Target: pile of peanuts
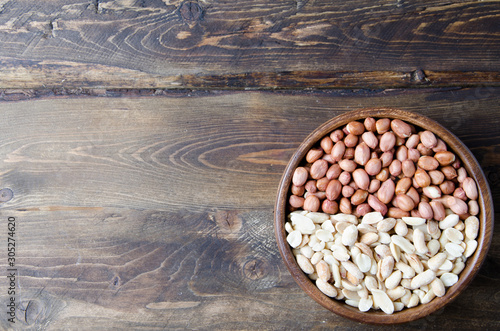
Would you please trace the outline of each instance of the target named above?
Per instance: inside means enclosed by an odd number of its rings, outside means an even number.
[[[475,181],[470,177],[460,161],[441,139],[428,130],[422,130],[399,119],[367,118],[363,121],[353,121],[322,138],[318,145],[307,152],[305,164],[296,168],[293,174],[289,203],[292,211],[286,224],[287,239],[301,268],[326,295],[339,299],[362,310],[380,309],[389,314],[407,307],[429,302],[436,296],[440,297],[445,294],[445,288],[454,284],[465,265],[465,261],[476,250],[479,224],[478,190]]]

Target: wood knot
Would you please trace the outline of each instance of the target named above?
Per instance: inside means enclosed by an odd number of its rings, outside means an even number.
[[[410,74],[410,80],[415,83],[424,83],[428,81],[425,74],[423,70],[419,69],[417,69]]]
[[[178,12],[181,18],[188,23],[192,23],[201,20],[203,16],[203,10],[201,6],[196,2],[190,1],[185,1],[180,4],[178,11]]]
[[[257,280],[263,278],[266,274],[269,267],[267,262],[259,259],[254,258],[244,263],[243,268],[243,273],[246,278],[253,280]]]

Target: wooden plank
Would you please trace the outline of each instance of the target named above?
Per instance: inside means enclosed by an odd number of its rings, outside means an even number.
[[[40,329],[132,329],[139,330],[182,329],[256,329],[373,328],[348,321],[328,312],[305,295],[294,282],[281,261],[275,242],[272,224],[274,199],[281,174],[294,149],[315,127],[334,116],[348,110],[373,106],[399,107],[427,115],[449,128],[473,151],[488,177],[498,214],[500,197],[499,160],[500,137],[498,127],[500,116],[498,87],[442,90],[427,89],[370,91],[260,92],[190,92],[153,96],[91,97],[41,97],[15,102],[1,102],[0,143],[0,185],[14,190],[14,199],[0,206],[0,218],[16,217],[18,326]],[[486,263],[469,289],[448,307],[428,318],[402,326],[402,330],[474,328],[497,329],[500,325],[498,314],[500,243],[494,239]],[[7,304],[6,254],[4,250],[0,255],[0,303]],[[7,224],[1,222],[0,243],[7,240]],[[0,316],[1,329],[10,327],[4,315]]]
[[[206,0],[80,1],[49,0],[42,3],[20,0],[0,3],[0,88],[181,88],[185,87],[222,88],[285,88],[294,87],[327,88],[419,86],[423,83],[438,86],[500,85],[500,32],[498,24],[500,9],[497,1],[446,1],[440,0],[404,2],[385,1],[369,2],[358,0],[351,1],[309,0],[251,1],[243,2]]]

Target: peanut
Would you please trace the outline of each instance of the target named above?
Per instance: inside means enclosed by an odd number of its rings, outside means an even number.
[[[286,237],[299,266],[316,284],[320,291],[333,298],[341,300],[364,311],[379,309],[389,313],[431,301],[435,297],[443,297],[447,288],[458,281],[458,275],[465,267],[465,260],[474,254],[478,245],[477,238],[479,231],[479,191],[476,183],[444,141],[428,130],[422,130],[401,120],[367,118],[363,120],[353,121],[325,136],[305,154],[305,163],[295,169],[292,175],[288,202],[291,208],[290,221],[285,224]]]

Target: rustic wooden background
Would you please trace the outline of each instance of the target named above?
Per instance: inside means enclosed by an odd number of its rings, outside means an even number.
[[[429,116],[450,129],[470,148],[483,168],[495,200],[496,217],[500,208],[500,1],[348,1],[327,0],[235,1],[122,0],[60,1],[0,0],[0,187],[12,188],[15,198],[0,206],[0,218],[16,217],[18,312],[14,327],[0,311],[0,329],[66,330],[267,329],[278,330],[352,328],[372,330],[378,328],[345,320],[322,308],[299,289],[281,261],[273,234],[273,207],[280,176],[295,148],[316,127],[332,117],[352,109],[379,106],[397,107]],[[498,226],[485,264],[471,285],[454,303],[426,318],[391,329],[500,329],[500,243]],[[6,250],[0,253],[0,304],[7,303]],[[7,243],[7,225],[0,229],[0,243]]]

